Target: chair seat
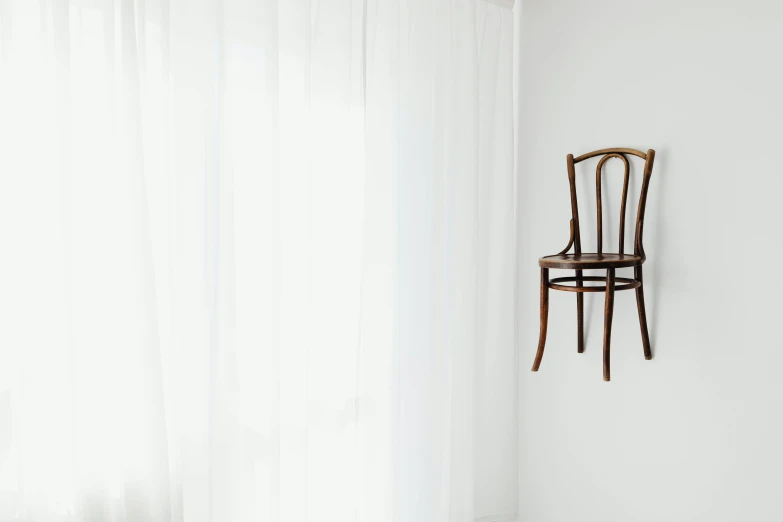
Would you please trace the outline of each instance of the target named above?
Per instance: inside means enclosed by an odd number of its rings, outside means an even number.
[[[605,253],[601,254],[593,253],[582,253],[580,254],[560,254],[543,257],[539,259],[539,266],[543,268],[566,269],[591,269],[614,268],[630,267],[643,264],[645,259],[640,256],[627,254]]]

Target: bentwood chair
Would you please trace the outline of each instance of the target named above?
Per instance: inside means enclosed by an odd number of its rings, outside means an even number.
[[[610,381],[610,343],[615,291],[635,289],[645,359],[652,359],[646,319],[643,288],[642,266],[646,259],[642,240],[646,199],[656,151],[651,149],[646,152],[626,148],[612,148],[590,152],[574,158],[570,153],[567,157],[567,162],[572,212],[570,240],[566,248],[558,254],[539,258],[541,273],[540,302],[540,331],[539,344],[532,371],[538,371],[543,356],[547,332],[549,289],[577,292],[578,353],[584,352],[583,292],[605,292],[603,352],[603,376],[605,381]],[[575,178],[575,164],[596,156],[602,156],[596,166],[597,250],[593,253],[582,252]],[[618,253],[603,253],[602,191],[602,170],[607,161],[613,158],[621,160],[624,165],[624,178],[620,216]],[[624,254],[624,245],[626,205],[630,171],[628,155],[639,157],[645,161],[634,234],[633,254]],[[575,271],[575,276],[549,279],[549,269],[566,269]],[[615,277],[615,269],[624,267],[634,267],[634,278]],[[606,269],[606,276],[583,276],[583,270]],[[604,282],[606,286],[585,286],[584,282]],[[574,253],[567,253],[573,245]],[[571,282],[575,285],[562,284]]]

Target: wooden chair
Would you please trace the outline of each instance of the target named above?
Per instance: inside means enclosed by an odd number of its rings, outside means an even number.
[[[643,288],[642,265],[646,259],[642,240],[646,200],[656,151],[649,149],[647,153],[627,148],[614,148],[594,151],[574,158],[570,153],[567,157],[567,163],[571,197],[572,217],[570,224],[571,236],[567,247],[558,254],[539,258],[541,272],[540,301],[540,331],[539,344],[532,371],[538,371],[543,356],[547,331],[549,289],[577,292],[578,340],[578,353],[584,352],[583,292],[605,292],[603,355],[603,376],[605,381],[610,381],[610,343],[615,291],[635,289],[645,359],[652,359],[646,319]],[[619,244],[618,253],[604,253],[602,238],[602,211],[601,176],[603,167],[610,158],[617,158],[624,163],[624,180],[620,213]],[[575,164],[597,156],[602,156],[596,168],[597,248],[595,253],[583,253],[580,236],[580,227],[575,180]],[[624,253],[625,219],[630,167],[627,155],[637,156],[645,161],[635,228],[634,251],[633,255]],[[549,280],[549,269],[566,269],[575,270],[575,277],[560,277]],[[625,267],[634,267],[634,278],[615,277],[615,269]],[[585,269],[606,269],[606,276],[582,276]],[[585,281],[604,281],[606,286],[584,286]],[[574,286],[562,284],[573,281]],[[574,253],[567,253],[573,245]]]

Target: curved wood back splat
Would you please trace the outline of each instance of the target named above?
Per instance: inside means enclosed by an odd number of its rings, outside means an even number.
[[[625,219],[628,188],[630,171],[630,166],[627,158],[622,153],[610,153],[603,156],[599,162],[596,169],[596,197],[597,219],[597,253],[602,255],[602,248],[603,244],[602,239],[602,182],[602,168],[607,161],[612,158],[617,158],[623,161],[624,167],[624,177],[621,208],[620,215],[619,248],[617,253],[624,253]]]
[[[597,230],[597,253],[603,254],[603,240],[601,172],[606,162],[611,158],[619,158],[624,164],[624,179],[620,217],[619,253],[624,254],[626,210],[630,170],[628,155],[636,156],[645,160],[641,190],[638,206],[637,217],[634,229],[635,234],[633,246],[635,255],[645,257],[642,238],[647,194],[655,156],[655,151],[651,149],[644,153],[635,149],[625,148],[609,148],[586,153],[575,158],[572,154],[566,156],[571,197],[572,219],[573,230],[572,235],[574,253],[578,254],[582,253],[581,234],[575,178],[576,174],[575,164],[590,158],[602,156],[597,165],[596,172]]]

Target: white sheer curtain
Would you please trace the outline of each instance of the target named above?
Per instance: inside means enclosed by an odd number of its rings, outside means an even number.
[[[516,371],[514,339],[514,189],[512,139],[512,14],[507,5],[479,0],[0,0],[0,521],[170,522],[276,521],[459,522],[513,520],[516,512]]]

